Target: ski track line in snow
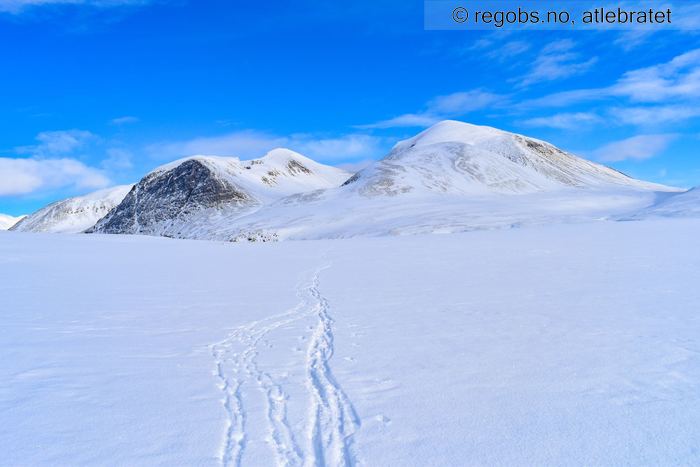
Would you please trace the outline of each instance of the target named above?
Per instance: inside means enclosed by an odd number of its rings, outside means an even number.
[[[246,324],[237,328],[224,340],[211,346],[211,352],[216,364],[216,375],[219,380],[219,386],[224,394],[223,405],[227,415],[228,423],[220,457],[223,466],[240,466],[247,439],[245,431],[247,418],[241,388],[244,384],[254,382],[265,396],[267,405],[266,419],[269,429],[269,436],[267,440],[274,452],[278,465],[291,466],[311,465],[316,466],[347,466],[356,464],[353,452],[353,435],[360,422],[351,403],[334,378],[330,369],[329,361],[333,354],[332,320],[328,312],[329,308],[328,302],[319,292],[319,277],[321,272],[331,266],[324,266],[315,271],[310,281],[301,283],[297,288],[298,304],[289,311]],[[258,346],[271,331],[314,315],[319,321],[308,345],[306,363],[307,387],[311,394],[311,406],[308,421],[309,445],[306,453],[297,442],[294,433],[287,420],[287,405],[288,397],[279,383],[275,382],[272,376],[259,368],[257,358],[259,353]]]
[[[334,339],[332,327],[333,321],[329,313],[329,303],[319,290],[319,273],[330,265],[316,272],[307,291],[314,300],[314,308],[319,320],[310,342],[307,355],[307,376],[312,395],[309,430],[309,436],[313,458],[311,465],[320,466],[328,465],[337,466],[351,466],[356,464],[353,439],[356,428],[360,426],[360,420],[349,399],[333,376],[329,363],[334,353]]]

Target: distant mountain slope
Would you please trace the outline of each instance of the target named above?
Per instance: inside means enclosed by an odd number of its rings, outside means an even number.
[[[9,229],[26,216],[22,216],[16,217],[3,214],[0,214],[0,230],[7,230]]]
[[[295,152],[285,149],[275,149],[259,159],[246,161],[231,157],[196,156],[179,160],[156,169],[141,180],[117,207],[89,231],[96,233],[118,233],[158,235],[185,238],[217,238],[217,230],[226,227],[237,218],[277,199],[296,193],[340,186],[350,175],[346,171],[317,163]]]
[[[275,149],[259,159],[244,161],[234,157],[196,156],[185,158],[159,167],[136,184],[113,209],[103,209],[104,218],[94,217],[79,225],[89,232],[115,234],[142,234],[184,238],[241,241],[257,241],[458,232],[536,224],[613,219],[648,208],[664,193],[667,197],[680,190],[633,179],[613,169],[577,157],[543,141],[492,128],[445,120],[407,140],[398,143],[386,157],[352,176],[342,170],[320,164],[288,149]],[[33,219],[59,217],[56,206],[50,206],[16,226],[17,230],[41,230],[44,223]]]
[[[24,232],[73,233],[82,232],[91,227],[114,207],[119,204],[133,186],[125,185],[98,191],[84,196],[76,197],[53,203],[26,217],[9,230]]]
[[[275,238],[305,239],[448,232],[507,227],[535,223],[567,222],[606,218],[650,205],[656,197],[655,191],[672,192],[676,189],[633,179],[613,169],[579,158],[542,141],[492,128],[445,120],[410,139],[398,143],[386,157],[354,175],[341,188],[287,197],[237,221],[229,231],[230,238],[248,240]]]
[[[546,142],[492,128],[453,121],[443,121],[412,138],[398,143],[385,158],[358,173],[346,184],[365,196],[394,195],[405,193],[428,192],[463,194],[525,193],[569,187],[593,187],[605,185],[616,185],[655,189],[659,186],[633,179],[611,168],[594,163],[565,152]]]
[[[662,199],[648,208],[644,209],[634,216],[635,218],[654,217],[700,217],[700,186],[687,191],[666,196]]]

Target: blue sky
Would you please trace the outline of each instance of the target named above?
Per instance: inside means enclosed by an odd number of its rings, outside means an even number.
[[[319,0],[253,2],[164,0],[0,0],[0,111],[3,123],[0,135],[0,212],[15,215],[31,212],[51,201],[111,185],[137,181],[145,172],[169,160],[196,153],[237,155],[245,159],[260,156],[273,147],[287,146],[325,163],[355,167],[382,156],[394,143],[445,117],[490,125],[544,139],[587,158],[603,162],[636,177],[679,186],[700,186],[700,37],[694,31],[622,32],[568,31],[424,31],[422,2],[410,0],[355,1],[344,4]]]

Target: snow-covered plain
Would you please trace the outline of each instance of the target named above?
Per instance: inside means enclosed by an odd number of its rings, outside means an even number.
[[[600,222],[442,235],[304,241],[269,244],[237,244],[129,236],[27,234],[0,231],[0,414],[0,465],[366,465],[370,466],[485,465],[698,465],[700,461],[700,250],[697,246],[700,219],[667,219],[630,222]]]

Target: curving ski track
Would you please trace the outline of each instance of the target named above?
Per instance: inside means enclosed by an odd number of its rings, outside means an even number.
[[[333,321],[329,313],[329,303],[319,290],[319,273],[314,276],[308,292],[315,301],[314,307],[319,320],[309,345],[307,356],[307,375],[312,394],[310,418],[312,422],[310,428],[311,451],[313,456],[311,465],[354,466],[353,437],[356,428],[361,423],[350,401],[333,376],[329,363],[334,351],[334,338],[332,328]]]
[[[241,391],[242,385],[255,384],[265,396],[267,407],[265,414],[269,435],[266,440],[275,455],[277,465],[290,466],[350,466],[356,464],[353,437],[360,421],[349,399],[333,376],[330,365],[334,350],[333,321],[329,313],[329,303],[319,290],[319,276],[329,265],[312,272],[311,278],[297,287],[298,304],[292,310],[238,327],[224,340],[211,346],[211,352],[216,364],[216,375],[219,380],[219,386],[224,395],[222,403],[227,416],[227,426],[219,458],[223,466],[240,466],[248,439],[246,432],[246,422],[249,417]],[[306,387],[309,393],[309,404],[304,433],[295,433],[287,418],[288,397],[282,385],[258,366],[258,356],[269,333],[281,327],[310,318],[318,319],[310,337],[305,360]],[[307,437],[305,445],[298,443],[298,437]]]

